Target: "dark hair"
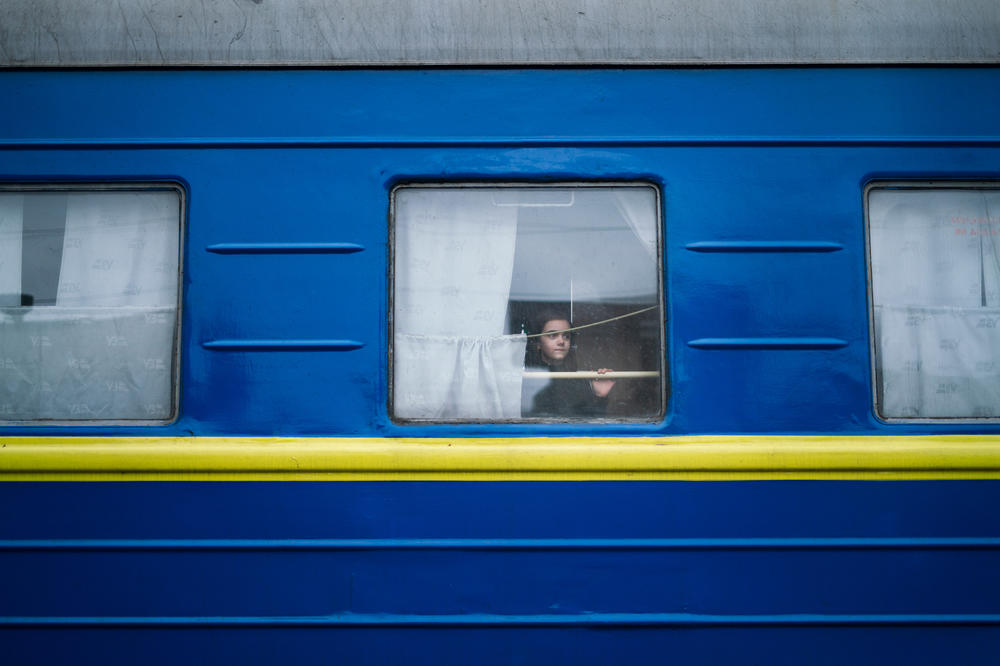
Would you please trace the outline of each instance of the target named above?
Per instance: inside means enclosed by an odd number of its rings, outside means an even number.
[[[528,334],[537,335],[543,332],[546,324],[551,321],[558,320],[567,321],[572,328],[572,323],[568,314],[565,310],[552,307],[545,307],[537,312],[531,319]],[[546,364],[539,349],[538,338],[533,338],[528,340],[525,357],[525,364],[529,366],[545,366]],[[576,369],[575,348],[572,344],[572,336],[570,350],[561,366],[571,372]]]
[[[546,322],[557,320],[563,320],[568,322],[572,325],[569,316],[565,311],[552,308],[546,308],[541,310],[532,317],[529,334],[539,334],[543,332]]]

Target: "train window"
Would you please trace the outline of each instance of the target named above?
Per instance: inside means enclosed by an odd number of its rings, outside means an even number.
[[[84,187],[19,187],[0,187],[0,362],[4,367],[0,384],[0,420],[10,422],[164,422],[173,418],[175,411],[179,285],[179,247],[182,195],[174,186]]]
[[[664,411],[663,329],[658,190],[651,185],[634,184],[401,186],[393,190],[393,278],[392,417],[402,421],[493,421],[654,420]]]
[[[878,184],[867,189],[876,409],[880,416],[887,419],[955,419],[1000,418],[1000,188],[983,184]]]

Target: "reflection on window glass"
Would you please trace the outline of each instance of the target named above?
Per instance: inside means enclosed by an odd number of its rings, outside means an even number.
[[[1000,417],[1000,190],[977,187],[886,186],[869,189],[868,204],[875,339],[875,376],[879,413],[885,418],[979,418]]]
[[[404,420],[653,419],[663,412],[662,331],[657,191],[651,186],[607,186],[400,187],[394,193],[393,417]]]
[[[0,364],[0,421],[168,421],[174,413],[173,384],[176,353],[180,195],[176,190],[18,191],[0,190]]]

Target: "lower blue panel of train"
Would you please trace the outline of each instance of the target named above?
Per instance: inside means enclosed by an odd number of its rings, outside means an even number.
[[[641,659],[702,663],[993,663],[1000,652],[1000,522],[1000,481],[755,482],[663,482],[9,483],[0,485],[0,559],[4,580],[0,603],[0,640],[7,663],[383,663],[621,663]]]
[[[663,664],[915,664],[995,664],[1000,645],[995,628],[934,628],[880,627],[876,628],[740,629],[642,629],[622,628],[614,630],[456,629],[323,630],[299,629],[245,631],[241,629],[89,631],[24,631],[13,637],[9,632],[2,639],[16,658],[6,663],[30,664],[79,663],[118,664],[376,664],[629,664],[641,659]]]

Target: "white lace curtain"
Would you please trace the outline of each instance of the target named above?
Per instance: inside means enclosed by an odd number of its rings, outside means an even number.
[[[418,419],[504,419],[520,417],[521,386],[526,336],[504,335],[517,229],[517,207],[493,206],[493,194],[488,190],[416,188],[397,192],[395,223],[395,276],[393,360],[393,408],[395,417]]]
[[[118,192],[68,192],[56,304],[20,307],[24,197],[54,194],[16,193],[0,194],[0,324],[0,420],[163,420],[172,414],[172,383],[178,291],[179,198],[175,191]]]
[[[981,190],[904,190],[876,190],[870,194],[869,208],[876,338],[876,377],[880,384],[883,415],[901,418],[970,417],[1000,417],[1000,213],[1000,192]]]

